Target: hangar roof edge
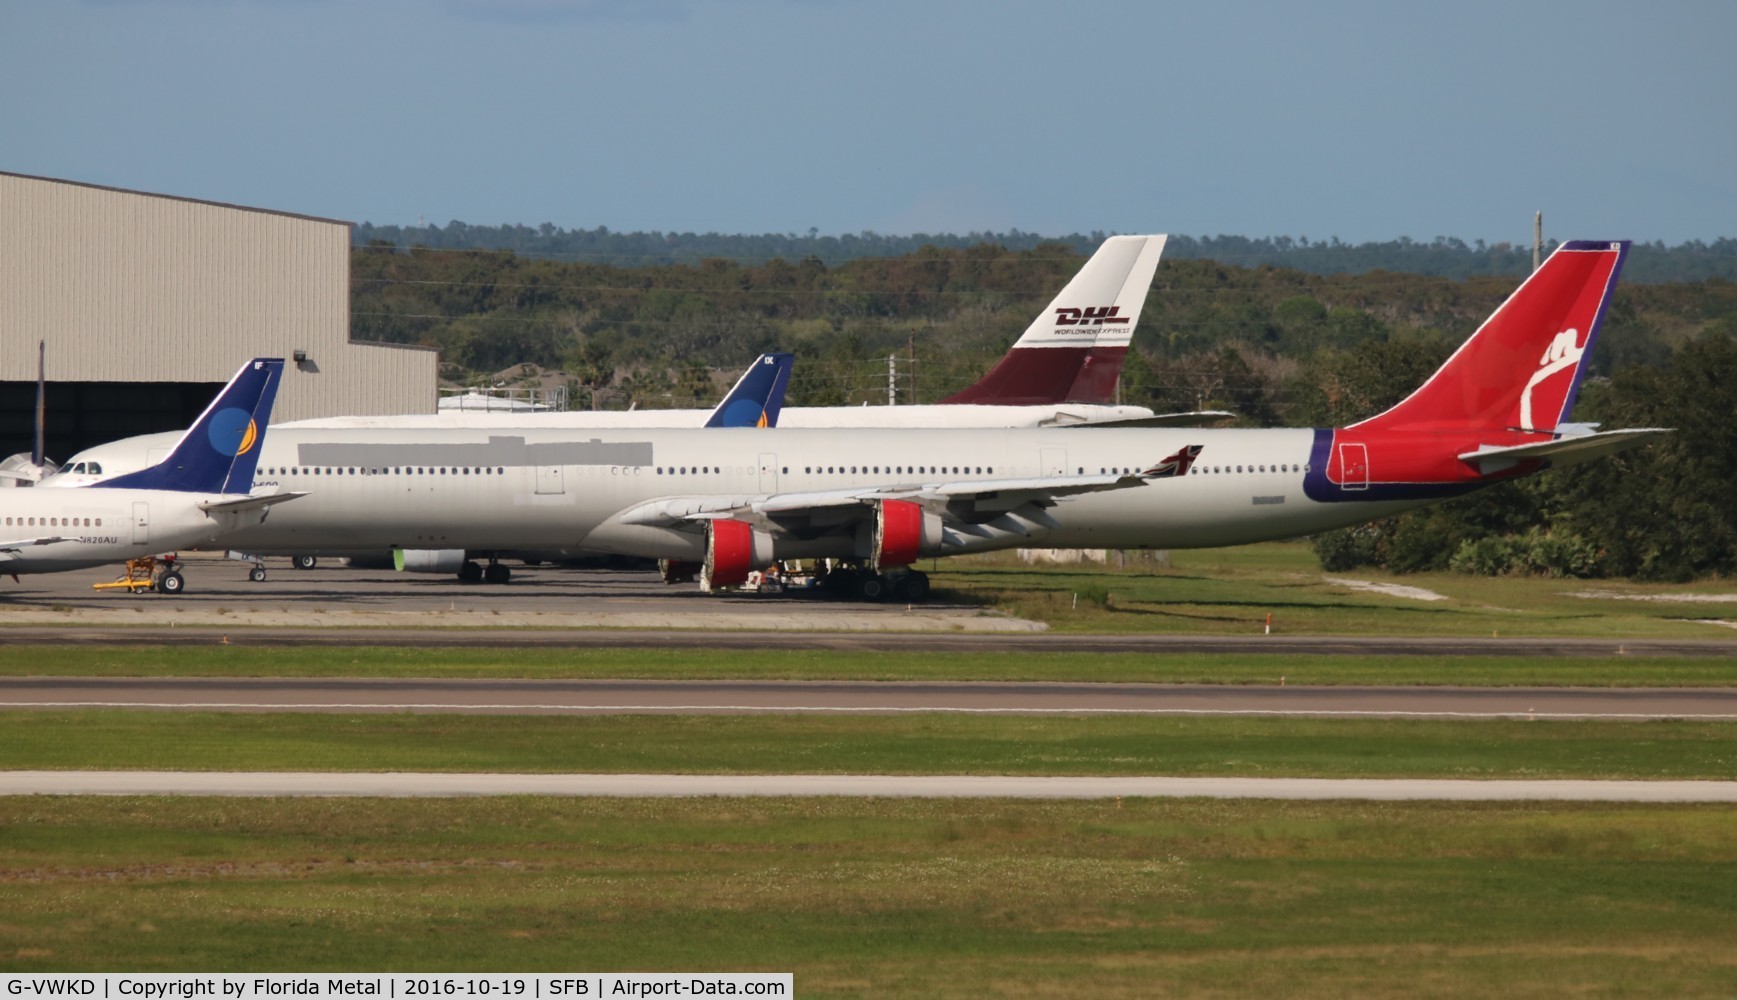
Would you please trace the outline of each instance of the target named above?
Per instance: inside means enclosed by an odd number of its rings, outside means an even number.
[[[0,177],[8,177],[74,186],[111,192],[142,196],[256,213],[266,214],[293,219],[347,226],[353,228],[356,224],[350,221],[309,215],[188,197],[150,192],[85,182],[4,171],[0,171]]]

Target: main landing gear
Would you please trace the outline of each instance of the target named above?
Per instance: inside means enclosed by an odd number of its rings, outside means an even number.
[[[819,585],[823,592],[838,599],[872,602],[890,601],[912,603],[926,602],[930,592],[929,577],[920,570],[900,569],[879,573],[861,566],[836,566],[822,576]]]
[[[508,566],[499,562],[496,556],[490,554],[486,567],[473,560],[465,560],[458,573],[459,582],[469,584],[484,583],[493,584],[505,584],[510,582],[512,572]]]

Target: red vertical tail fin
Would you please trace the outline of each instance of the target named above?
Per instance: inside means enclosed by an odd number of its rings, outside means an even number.
[[[1461,431],[1468,429],[1551,433],[1567,418],[1583,378],[1613,290],[1630,245],[1628,241],[1574,241],[1563,244],[1479,328],[1424,385],[1391,409],[1350,427],[1362,430]]]

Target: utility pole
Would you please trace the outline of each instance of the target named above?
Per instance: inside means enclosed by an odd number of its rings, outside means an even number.
[[[887,361],[887,402],[889,406],[896,405],[897,397],[896,351],[889,354]]]
[[[916,405],[919,401],[917,392],[916,371],[917,373],[914,343],[914,331],[908,331],[908,354],[909,358],[908,379],[910,386],[911,404]]]
[[[1535,272],[1541,265],[1542,241],[1542,210],[1535,212],[1533,249],[1532,260],[1532,268]]]

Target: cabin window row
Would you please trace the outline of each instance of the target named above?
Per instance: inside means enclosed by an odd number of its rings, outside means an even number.
[[[745,475],[754,474],[756,470],[753,466],[720,467],[714,466],[677,466],[673,467],[655,467],[655,475],[696,475],[727,474],[731,473]],[[781,468],[781,474],[789,474],[790,470],[787,465]]]
[[[4,524],[9,527],[103,527],[103,518],[53,517],[17,517],[7,516]]]
[[[380,467],[376,468],[338,467],[270,467],[261,470],[263,475],[311,475],[464,475],[504,475],[504,467]]]
[[[1311,471],[1311,466],[1307,464],[1300,465],[1289,463],[1261,464],[1213,466],[1194,466],[1190,471],[1194,475],[1209,474],[1274,473],[1292,473],[1301,472],[1306,474]]]
[[[832,466],[816,467],[803,467],[806,474],[901,474],[936,475],[948,474],[971,475],[994,474],[994,467],[879,466]]]

